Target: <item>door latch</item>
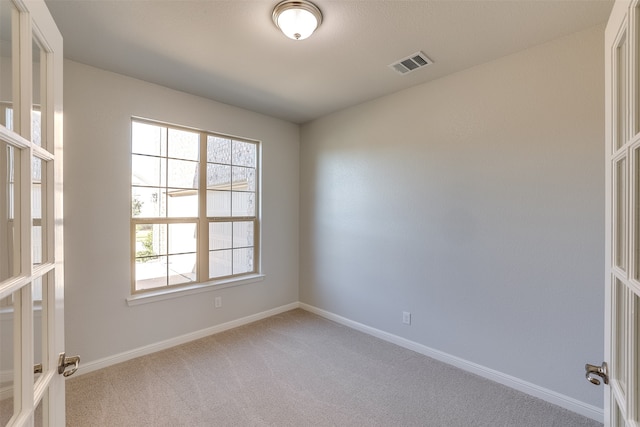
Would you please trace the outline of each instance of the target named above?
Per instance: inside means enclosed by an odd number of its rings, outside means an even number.
[[[62,374],[64,377],[68,377],[74,374],[77,370],[79,366],[80,356],[76,355],[77,356],[66,357],[65,352],[59,354],[58,370],[58,374]],[[67,371],[65,369],[70,366],[74,366],[71,370]]]
[[[609,384],[608,367],[606,363],[607,362],[603,362],[601,366],[597,366],[589,364],[586,364],[585,367],[586,374],[585,375],[588,381],[595,385],[600,385],[601,381],[593,376],[599,376],[603,380],[604,384]]]

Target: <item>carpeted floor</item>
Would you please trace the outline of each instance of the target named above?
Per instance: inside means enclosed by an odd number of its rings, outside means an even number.
[[[301,310],[294,310],[264,320],[78,377],[67,381],[67,426],[101,426],[418,426],[451,427],[461,426],[558,427],[589,427],[601,424],[535,398]]]

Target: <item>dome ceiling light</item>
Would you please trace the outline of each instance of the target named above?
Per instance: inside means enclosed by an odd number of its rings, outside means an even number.
[[[272,18],[276,26],[288,37],[295,40],[304,40],[310,36],[322,22],[322,14],[319,8],[314,4],[305,0],[284,0],[276,5],[272,14]]]

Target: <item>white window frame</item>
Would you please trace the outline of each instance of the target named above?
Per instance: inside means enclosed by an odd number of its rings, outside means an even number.
[[[257,282],[264,279],[261,269],[261,208],[261,141],[192,128],[144,118],[132,117],[130,142],[133,143],[133,122],[152,125],[170,129],[199,133],[198,184],[198,216],[191,218],[153,217],[134,217],[133,206],[133,178],[130,172],[130,225],[131,293],[126,302],[131,306],[186,295]],[[195,281],[182,284],[168,285],[147,289],[136,289],[136,226],[142,224],[178,224],[181,223],[195,223],[197,231],[196,248],[197,269]],[[207,190],[203,191],[207,186],[207,136],[216,137],[244,143],[256,144],[256,161],[255,216],[239,216],[207,217]],[[254,221],[253,260],[253,271],[209,279],[209,224],[217,222],[235,222],[238,221]],[[130,146],[130,163],[133,158],[133,145]]]

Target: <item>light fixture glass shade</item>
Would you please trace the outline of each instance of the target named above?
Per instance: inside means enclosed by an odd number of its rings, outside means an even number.
[[[274,9],[272,17],[277,27],[288,37],[295,40],[302,40],[308,38],[320,24],[322,20],[322,15],[319,9],[312,3],[302,0],[297,1],[291,0],[285,0],[277,5]]]

